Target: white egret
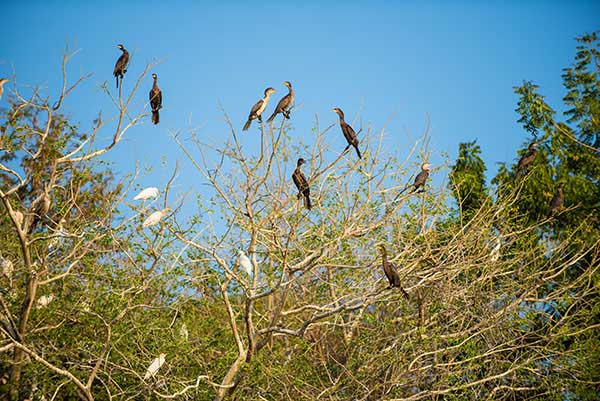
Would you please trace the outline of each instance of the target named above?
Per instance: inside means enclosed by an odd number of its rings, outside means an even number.
[[[9,81],[7,78],[0,78],[0,99],[2,98],[3,90],[3,85]]]
[[[496,244],[492,250],[490,254],[490,261],[494,263],[499,259],[500,254],[500,250],[502,243],[500,237],[497,237],[496,240]]]
[[[148,187],[143,190],[137,195],[134,198],[134,200],[146,200],[152,198],[156,198],[159,194],[159,189],[155,187]]]
[[[164,363],[165,361],[166,354],[162,353],[158,356],[160,357],[155,358],[148,368],[145,374],[144,379],[145,380],[149,379],[151,376],[152,378]]]
[[[53,230],[55,236],[49,240],[48,245],[48,250],[50,251],[54,249],[58,244],[62,242],[63,238],[68,236],[68,232],[64,229],[64,224],[66,224],[66,220],[62,217],[57,227]]]
[[[49,295],[44,295],[39,298],[37,302],[38,309],[39,308],[43,308],[47,306],[53,301],[54,297],[55,296],[51,294]]]
[[[180,338],[181,337],[185,339],[185,341],[188,341],[189,333],[187,327],[185,323],[183,323],[179,331]]]
[[[253,269],[253,268],[252,264],[250,260],[241,249],[239,252],[239,262],[240,266],[248,275],[252,275]]]
[[[165,209],[152,213],[151,215],[146,218],[142,224],[142,227],[146,228],[155,225],[160,222],[160,220],[166,216],[171,210],[170,208],[165,208]]]
[[[3,275],[7,277],[9,280],[13,277],[12,276],[14,270],[12,261],[6,258],[0,257],[0,263],[2,270]]]

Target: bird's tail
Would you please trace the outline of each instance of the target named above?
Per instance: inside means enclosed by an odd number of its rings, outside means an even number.
[[[156,110],[152,110],[152,121],[155,125],[159,123],[160,119],[159,113],[158,109]]]
[[[304,204],[306,208],[306,209],[311,210],[312,206],[311,204],[310,195],[306,194],[304,197]]]
[[[116,87],[118,90],[119,86],[119,76],[117,75],[115,75],[116,81]]]
[[[360,151],[358,147],[358,145],[353,145],[360,160],[361,158],[362,160],[362,157]]]
[[[249,118],[245,124],[242,130],[245,131],[249,129],[251,125],[252,119]]]
[[[404,297],[408,300],[409,299],[409,295],[401,286],[397,287],[400,289]]]
[[[276,111],[268,118],[267,122],[272,122],[274,119],[277,113]]]

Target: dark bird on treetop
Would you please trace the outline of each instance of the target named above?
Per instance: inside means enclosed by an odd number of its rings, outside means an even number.
[[[360,151],[358,147],[358,141],[356,133],[353,129],[349,124],[345,122],[344,118],[344,114],[342,110],[338,108],[333,108],[332,111],[338,114],[340,122],[340,126],[343,134],[348,143],[347,150],[350,145],[354,147],[359,158],[361,160],[361,155]]]
[[[262,115],[269,101],[271,94],[276,92],[275,88],[269,87],[264,90],[264,97],[255,103],[250,112],[248,119],[243,128],[243,132],[249,129],[253,119],[258,119],[259,122],[262,123]]]
[[[301,171],[301,165],[305,164],[305,160],[303,158],[299,158],[297,162],[297,166],[292,175],[293,181],[299,192],[297,196],[298,199],[303,196],[304,198],[304,206],[309,210],[312,208],[310,198],[310,188],[308,182],[306,178]]]
[[[528,151],[521,157],[518,163],[516,177],[518,177],[525,173],[534,161],[536,157],[538,152],[537,148],[538,144],[537,142],[532,142],[528,147]]]
[[[270,122],[274,119],[277,114],[279,113],[283,114],[285,118],[290,119],[290,109],[294,100],[294,92],[291,83],[288,81],[284,81],[283,84],[288,87],[289,92],[279,101],[273,113],[267,121]]]
[[[162,107],[162,92],[157,84],[157,74],[153,73],[152,75],[153,81],[153,85],[151,90],[149,93],[149,99],[152,111],[152,121],[154,124],[158,124],[160,120],[159,111]]]
[[[425,162],[421,164],[421,172],[416,176],[413,185],[412,183],[412,188],[413,188],[411,192],[415,192],[420,188],[424,188],[425,183],[429,176],[430,170],[430,164]]]
[[[113,73],[116,79],[117,89],[119,86],[119,79],[123,79],[124,75],[127,71],[127,67],[129,60],[129,55],[128,51],[124,48],[122,44],[116,45],[122,52],[121,56],[118,59],[115,65]]]
[[[402,293],[407,300],[409,297],[408,293],[402,288],[397,270],[397,267],[388,261],[386,249],[384,245],[379,245],[382,257],[382,266],[385,274],[389,282],[391,288],[397,287]]]
[[[554,215],[562,208],[564,201],[564,195],[563,193],[564,183],[560,183],[557,188],[557,192],[553,197],[549,205],[550,213],[549,215],[550,217]]]

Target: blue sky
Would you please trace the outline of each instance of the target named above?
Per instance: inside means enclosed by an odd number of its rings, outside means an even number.
[[[116,46],[120,42],[134,54],[124,84],[128,90],[147,62],[161,61],[152,71],[157,73],[164,100],[160,126],[148,122],[131,130],[109,159],[115,161],[118,172],[131,172],[136,162],[155,168],[149,177],[142,178],[141,185],[165,186],[176,159],[184,159],[170,135],[193,126],[205,142],[221,143],[228,130],[219,106],[220,102],[240,130],[250,109],[268,85],[277,88],[271,108],[286,91],[281,82],[289,79],[295,88],[298,107],[292,118],[293,135],[309,138],[317,113],[324,127],[337,121],[330,108],[341,107],[348,117],[358,115],[377,132],[387,123],[385,143],[402,158],[411,144],[421,136],[430,115],[432,163],[444,163],[444,153],[455,158],[459,142],[478,139],[491,176],[496,172],[496,162],[513,161],[520,146],[528,139],[516,122],[516,98],[511,88],[526,79],[539,85],[548,102],[558,109],[564,90],[561,84],[561,70],[572,62],[578,35],[599,29],[600,3],[592,1],[418,2],[363,1],[325,2],[201,2],[107,1],[91,4],[74,1],[29,1],[4,4],[5,16],[0,27],[0,76],[12,76],[14,67],[19,87],[44,85],[49,96],[58,94],[61,57],[66,44],[80,50],[68,68],[72,79],[81,71],[95,74],[71,98],[64,109],[85,128],[101,109],[106,120],[116,113],[97,85],[107,80],[113,90],[112,68],[120,53]],[[181,190],[200,190],[201,176],[184,163],[178,181]],[[146,101],[152,78],[148,76],[137,96],[134,110],[139,110]],[[345,147],[343,136],[336,130],[331,141]],[[259,134],[254,124],[245,140]],[[108,141],[109,129],[102,134]]]

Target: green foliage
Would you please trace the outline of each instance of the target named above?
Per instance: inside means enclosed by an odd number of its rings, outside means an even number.
[[[481,207],[488,198],[487,189],[485,183],[485,174],[486,168],[481,156],[481,148],[474,140],[473,142],[463,143],[459,144],[459,152],[456,162],[451,170],[449,186],[453,193],[455,199],[459,205],[462,213],[469,219],[472,214]]]

